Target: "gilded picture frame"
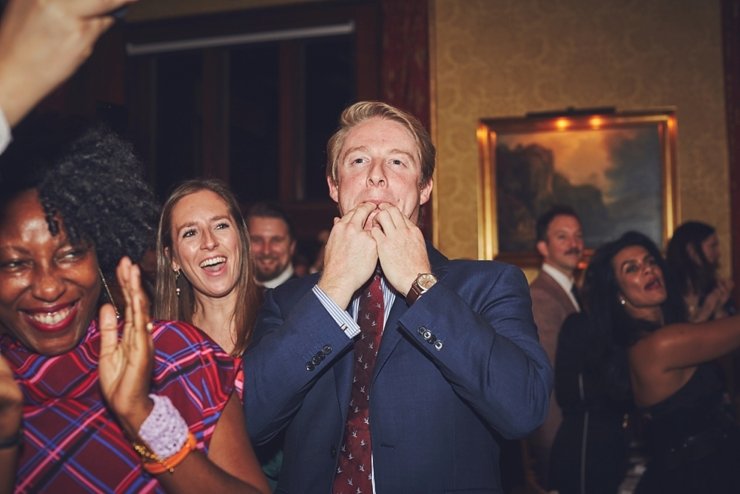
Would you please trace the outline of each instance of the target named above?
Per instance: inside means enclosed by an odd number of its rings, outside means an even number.
[[[586,248],[590,250],[630,229],[644,232],[662,247],[672,233],[678,212],[676,168],[676,117],[673,109],[616,113],[612,108],[533,114],[523,117],[485,118],[480,120],[477,131],[480,161],[479,228],[479,258],[498,259],[527,268],[538,266],[540,261],[535,249],[536,218],[554,204],[571,206],[581,218]]]

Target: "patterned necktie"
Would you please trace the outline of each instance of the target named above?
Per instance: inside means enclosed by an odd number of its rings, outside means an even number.
[[[368,286],[360,294],[358,313],[358,322],[361,332],[360,338],[354,344],[354,374],[348,415],[333,488],[333,494],[372,494],[371,445],[369,415],[369,388],[382,333],[384,317],[384,304],[381,286],[381,276],[376,274]]]

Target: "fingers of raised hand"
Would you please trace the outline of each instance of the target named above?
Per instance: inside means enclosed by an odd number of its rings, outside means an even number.
[[[381,203],[378,207],[381,212],[377,215],[381,218],[385,219],[386,221],[390,220],[394,226],[398,227],[398,228],[411,225],[412,227],[413,224],[396,205],[389,203]]]
[[[419,273],[430,272],[430,266],[423,236],[418,228],[412,222],[399,228],[385,229],[385,233],[379,233],[374,229],[372,233],[377,243],[380,262],[386,277],[392,285],[402,293],[405,292]]]
[[[117,325],[117,319],[114,308],[111,304],[105,304],[100,308],[99,315],[99,325],[101,333],[101,353],[104,354],[111,352],[115,349],[118,342]]]
[[[127,345],[144,344],[148,336],[147,325],[150,321],[149,306],[149,301],[141,286],[141,273],[139,267],[131,262],[130,258],[124,257],[119,263],[117,270],[117,277],[123,293],[125,302],[125,318],[123,339]]]
[[[124,300],[124,319],[123,342],[126,346],[131,344],[133,320],[133,300],[131,290],[131,275],[132,263],[128,257],[123,257],[119,262],[116,271],[118,281]]]
[[[149,326],[150,322],[149,305],[148,299],[141,286],[141,275],[139,267],[134,265],[131,270],[131,294],[133,303],[134,333],[137,338],[137,343],[145,344],[149,337]]]
[[[363,229],[366,222],[371,213],[377,208],[374,203],[365,202],[360,204],[352,210],[345,214],[342,218],[342,222],[345,222],[355,228]]]
[[[68,11],[76,16],[84,18],[105,15],[122,6],[136,0],[54,0],[46,3],[55,3],[64,4]]]

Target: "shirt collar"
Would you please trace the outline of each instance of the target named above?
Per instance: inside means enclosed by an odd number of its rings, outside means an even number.
[[[267,281],[263,282],[262,285],[266,288],[272,289],[278,287],[293,276],[294,270],[292,264],[288,264],[285,270],[277,277]]]
[[[574,282],[573,278],[566,275],[559,270],[553,266],[547,263],[542,263],[542,270],[553,278],[563,289],[566,293],[570,293],[572,287]]]

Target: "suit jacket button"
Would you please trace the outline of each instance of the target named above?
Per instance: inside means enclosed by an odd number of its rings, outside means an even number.
[[[333,349],[331,345],[325,345],[322,350],[322,351],[324,354],[325,355],[329,355],[332,351]]]
[[[306,363],[306,370],[310,372],[314,370],[315,369],[315,365],[310,361]]]
[[[429,343],[434,345],[437,340],[436,336],[432,334],[428,340]]]
[[[418,329],[418,333],[423,336],[424,334],[427,330],[427,328],[423,326],[420,326]]]
[[[436,341],[434,344],[435,349],[439,351],[443,348],[443,341],[441,340],[436,340]]]
[[[425,331],[423,333],[423,338],[428,341],[429,341],[432,336],[432,332],[427,329],[425,329]]]
[[[322,359],[321,356],[317,354],[312,358],[311,363],[315,366],[316,366],[320,363]]]

